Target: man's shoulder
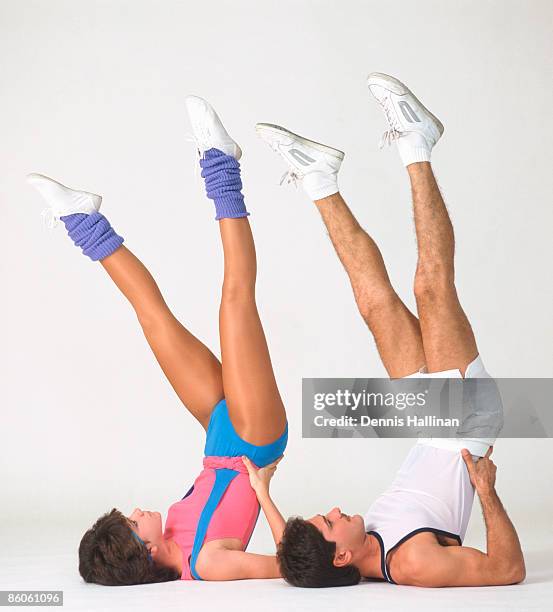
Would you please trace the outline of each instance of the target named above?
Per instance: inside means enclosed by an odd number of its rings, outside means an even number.
[[[403,543],[390,553],[388,559],[388,564],[392,577],[397,584],[413,584],[413,581],[417,581],[424,577],[429,568],[429,563],[433,563],[445,547],[452,545],[450,540],[442,537],[433,532],[422,532],[415,535]]]

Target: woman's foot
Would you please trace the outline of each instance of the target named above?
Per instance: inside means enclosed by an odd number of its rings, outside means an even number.
[[[214,109],[206,100],[200,97],[190,95],[186,97],[185,102],[189,118],[200,156],[203,156],[205,152],[211,149],[216,149],[238,160],[240,159],[242,152],[238,144],[231,138]]]
[[[46,176],[35,173],[27,174],[27,181],[36,188],[43,197],[49,206],[41,212],[44,217],[49,216],[49,227],[54,227],[61,217],[77,213],[90,214],[98,211],[102,203],[102,196],[84,191],[71,189],[56,181]]]

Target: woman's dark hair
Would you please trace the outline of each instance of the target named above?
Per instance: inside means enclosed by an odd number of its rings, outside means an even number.
[[[360,571],[352,565],[337,567],[333,564],[336,551],[336,544],[326,540],[318,529],[312,524],[300,518],[296,517],[287,521],[277,552],[277,558],[283,578],[293,586],[317,588],[326,587],[348,586],[358,584],[361,579]]]
[[[146,547],[134,535],[127,518],[117,509],[113,509],[97,520],[93,526],[86,532],[81,540],[79,548],[79,573],[85,581],[109,586],[140,584],[170,581],[180,579],[180,573],[173,569],[156,565],[151,558]]]

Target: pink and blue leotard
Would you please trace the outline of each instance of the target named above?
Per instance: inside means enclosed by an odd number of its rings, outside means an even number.
[[[208,427],[203,463],[204,468],[182,500],[175,503],[169,509],[163,537],[173,539],[183,551],[183,580],[201,579],[194,567],[203,544],[212,540],[227,538],[239,538],[245,551],[255,526],[260,510],[255,493],[250,485],[248,473],[241,459],[244,454],[259,467],[267,465],[282,455],[286,447],[288,436],[288,426],[277,440],[267,445],[256,446],[241,439],[236,432],[230,420],[226,403],[223,398],[213,409]]]

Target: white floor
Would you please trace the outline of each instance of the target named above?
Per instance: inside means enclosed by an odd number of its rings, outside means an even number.
[[[46,532],[19,528],[6,530],[1,537],[0,566],[0,590],[17,589],[64,590],[64,609],[95,611],[124,610],[143,611],[188,610],[223,611],[234,610],[264,612],[271,610],[416,610],[515,610],[522,612],[529,610],[549,611],[553,609],[553,534],[550,526],[535,526],[535,531],[523,543],[527,567],[527,578],[524,584],[504,587],[427,589],[397,586],[376,582],[366,582],[354,587],[333,589],[298,589],[290,587],[280,580],[220,583],[178,582],[130,587],[107,587],[85,584],[78,575],[76,552],[81,533],[75,529]]]

